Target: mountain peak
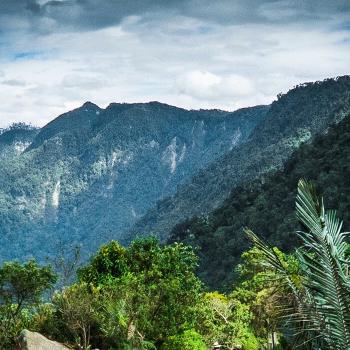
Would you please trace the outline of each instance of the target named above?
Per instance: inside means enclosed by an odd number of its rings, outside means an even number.
[[[100,107],[99,106],[89,101],[86,102],[80,107],[86,109],[94,110],[98,109],[99,111]]]

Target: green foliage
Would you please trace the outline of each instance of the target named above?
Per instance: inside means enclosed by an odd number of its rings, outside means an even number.
[[[248,304],[241,303],[238,299],[226,296],[217,292],[212,292],[204,294],[202,302],[199,307],[200,309],[200,314],[197,326],[199,331],[203,336],[208,346],[212,347],[215,343],[219,343],[225,347],[230,348],[234,345],[241,346],[249,339],[255,338],[250,327],[253,317]]]
[[[265,259],[265,264],[273,268],[279,277],[280,283],[289,287],[289,295],[294,298],[285,310],[289,320],[289,328],[295,329],[295,341],[304,347],[314,349],[322,348],[337,349],[346,349],[350,347],[350,317],[349,280],[348,267],[350,262],[347,258],[348,247],[345,241],[346,234],[341,232],[342,224],[333,211],[325,211],[322,199],[318,197],[314,186],[304,181],[300,181],[298,186],[297,209],[298,218],[308,231],[298,233],[303,244],[301,248],[297,250],[296,256],[299,262],[301,277],[301,285],[297,285],[280,257],[265,243],[251,231],[247,231],[248,235]]]
[[[199,277],[212,288],[228,290],[233,280],[237,279],[237,274],[232,267],[240,263],[239,255],[250,247],[243,234],[243,228],[248,227],[255,231],[259,231],[264,239],[288,252],[298,245],[301,240],[293,233],[299,226],[294,209],[297,184],[300,178],[304,177],[313,181],[319,190],[323,192],[331,208],[338,208],[339,214],[343,217],[345,225],[350,225],[350,155],[350,117],[348,116],[342,122],[329,128],[325,135],[317,136],[311,143],[302,145],[287,162],[282,170],[268,174],[256,180],[233,189],[232,193],[222,206],[217,209],[208,217],[199,217],[189,220],[174,228],[170,241],[182,241],[197,247],[200,260]]]
[[[325,211],[322,200],[317,196],[315,187],[304,181],[299,181],[297,202],[297,215],[306,231],[297,233],[303,245],[293,254],[285,254],[278,248],[268,245],[250,230],[244,230],[255,246],[241,254],[241,263],[235,267],[236,281],[230,293],[204,292],[202,283],[195,274],[198,260],[191,247],[177,243],[162,246],[155,237],[137,239],[127,248],[114,241],[101,247],[86,266],[79,270],[78,282],[54,294],[50,303],[42,303],[42,293],[56,282],[56,277],[49,267],[41,267],[33,261],[24,264],[6,263],[0,270],[0,327],[0,345],[6,350],[15,344],[18,332],[24,327],[39,331],[52,338],[79,349],[87,350],[93,348],[124,350],[209,350],[217,343],[228,349],[259,350],[264,349],[285,350],[297,345],[305,349],[332,349],[339,350],[349,348],[350,330],[349,247],[341,230],[342,224],[333,211]]]
[[[78,272],[78,277],[83,281],[88,283],[92,283],[96,285],[105,281],[111,278],[117,278],[122,276],[127,273],[129,267],[128,265],[127,250],[116,241],[112,241],[107,244],[102,246],[96,255],[91,259],[90,264],[85,267],[81,268]]]
[[[88,285],[83,283],[81,284],[75,284],[63,290],[63,292],[55,295],[53,299],[53,305],[56,310],[55,320],[62,325],[62,329],[66,335],[66,339],[73,339],[78,347],[84,350],[90,349],[91,334],[91,330],[97,323],[98,297],[99,293],[94,289],[88,288]]]
[[[57,279],[57,278],[53,273],[50,267],[41,267],[33,260],[23,264],[17,262],[6,262],[0,269],[0,303],[3,305],[16,304],[19,309],[31,305],[36,304],[39,302],[43,292],[53,286]]]
[[[161,247],[154,238],[149,238],[141,241],[137,240],[128,248],[130,273],[134,278],[134,287],[132,284],[130,291],[136,300],[133,304],[137,309],[133,312],[143,316],[141,324],[135,325],[146,338],[161,342],[169,335],[176,333],[179,327],[193,324],[195,315],[193,309],[199,297],[201,285],[194,273],[197,263],[197,258],[191,249],[181,244],[177,244]]]
[[[193,330],[188,330],[179,335],[171,336],[166,340],[161,349],[164,350],[207,350],[208,348],[203,340],[202,336]]]
[[[315,326],[320,327],[320,334],[329,348],[340,349],[350,348],[350,288],[349,267],[350,261],[346,259],[347,245],[345,239],[346,233],[342,233],[342,223],[338,218],[335,211],[325,211],[323,200],[319,199],[313,186],[304,181],[300,181],[298,189],[297,206],[298,218],[308,231],[299,233],[304,249],[298,250],[298,257],[303,275],[307,278],[306,286],[312,299],[308,301],[306,315],[311,323],[316,318]],[[312,308],[310,313],[310,301],[316,310]]]
[[[233,189],[257,178],[263,178],[268,172],[281,168],[284,163],[301,144],[326,131],[330,125],[341,120],[350,113],[350,76],[344,76],[333,79],[298,85],[271,104],[265,117],[253,131],[247,141],[240,144],[211,164],[197,173],[191,180],[178,188],[176,194],[157,203],[133,228],[132,233],[147,232],[158,232],[165,241],[174,226],[181,223],[191,217],[209,213],[223,203]],[[263,197],[258,207],[248,213],[249,201],[255,195],[246,190],[243,202],[237,204],[236,213],[225,215],[227,221],[236,221],[236,214],[240,215],[234,228],[240,229],[232,233],[232,228],[222,222],[221,229],[217,230],[218,241],[210,242],[214,249],[218,251],[218,255],[209,257],[208,261],[212,268],[212,275],[204,280],[214,286],[221,285],[238,256],[249,247],[244,245],[242,250],[234,252],[235,246],[241,246],[242,227],[248,225],[247,221],[253,221],[258,227],[260,223],[267,227],[266,213],[273,211],[278,213],[279,202],[277,208],[270,207],[269,202],[276,204],[273,197]],[[276,180],[276,197],[286,193],[280,183],[285,181],[281,178]],[[246,211],[241,217],[240,205],[243,204]],[[216,262],[227,255],[222,264]],[[293,203],[287,212],[292,213]],[[337,158],[341,157],[341,153],[338,149]],[[337,173],[341,169],[331,168]],[[317,162],[318,158],[313,158],[312,162]],[[291,188],[295,191],[296,182]],[[317,166],[312,170],[317,173]],[[285,197],[281,196],[283,205]],[[225,240],[219,241],[223,235]],[[347,167],[343,161],[342,167]],[[235,194],[240,192],[238,188]],[[228,279],[227,284],[232,280]]]
[[[55,259],[59,244],[80,246],[84,263],[101,245],[115,237],[125,239],[124,232],[160,198],[173,193],[178,185],[232,147],[232,135],[238,134],[237,143],[244,142],[265,114],[268,107],[260,106],[233,112],[213,110],[190,111],[155,102],[142,104],[112,104],[104,110],[90,103],[60,116],[39,130],[33,130],[24,126],[15,126],[0,135],[0,234],[2,241],[0,248],[0,262],[34,255],[39,261],[44,262],[47,256]],[[175,163],[171,162],[174,153]]]
[[[81,345],[85,348],[90,344],[98,346],[120,348],[131,345],[136,349],[142,349],[150,344],[160,345],[170,336],[176,334],[181,330],[193,327],[196,322],[197,313],[196,306],[200,298],[201,284],[195,273],[197,265],[197,258],[191,248],[181,244],[175,244],[163,246],[153,237],[135,240],[128,248],[123,247],[117,242],[113,241],[101,247],[97,254],[91,258],[90,263],[79,271],[79,284],[73,286],[56,295],[53,302],[56,309],[56,318],[64,327],[60,327],[70,340],[77,339],[81,341]],[[95,330],[93,338],[89,336],[93,327]],[[74,333],[75,327],[80,331]]]
[[[41,301],[42,296],[44,292],[52,288],[57,279],[50,267],[40,267],[35,261],[31,260],[26,263],[12,262],[5,263],[0,269],[0,347],[5,348],[13,345],[19,332],[24,328],[32,321],[35,309]]]
[[[242,263],[237,266],[236,270],[239,276],[239,281],[230,295],[232,299],[241,302],[249,311],[251,316],[249,322],[245,322],[245,326],[250,326],[250,333],[246,332],[245,336],[240,343],[246,347],[250,346],[258,348],[262,346],[269,346],[274,348],[281,337],[280,317],[282,316],[281,310],[277,305],[284,305],[286,296],[289,290],[285,285],[281,283],[280,279],[274,268],[265,264],[265,256],[256,246],[242,254]],[[301,285],[300,272],[299,264],[293,255],[286,255],[276,248],[271,248],[272,255],[278,257],[282,265],[296,285]],[[244,345],[246,340],[248,345]]]
[[[255,335],[251,332],[249,333],[248,333],[242,341],[242,348],[245,350],[259,350],[261,346]]]

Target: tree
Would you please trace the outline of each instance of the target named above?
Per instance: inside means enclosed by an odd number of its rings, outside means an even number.
[[[25,309],[30,314],[33,308],[40,303],[43,293],[53,287],[57,279],[56,275],[54,274],[49,266],[42,267],[32,260],[22,264],[18,262],[6,262],[0,269],[0,344],[5,348],[9,343],[13,342],[16,335],[21,329],[21,320]]]
[[[297,215],[307,232],[299,232],[298,234],[304,245],[296,252],[300,267],[302,278],[302,286],[297,285],[279,257],[271,248],[252,232],[248,230],[247,234],[264,256],[266,264],[275,270],[279,277],[289,287],[290,295],[294,296],[294,301],[285,312],[290,317],[290,325],[295,327],[295,340],[305,348],[350,349],[350,280],[348,270],[350,262],[347,252],[348,247],[345,241],[346,233],[341,232],[342,224],[337,217],[335,211],[326,211],[322,200],[317,194],[314,186],[302,179],[298,185],[297,208]],[[290,306],[294,307],[291,313]]]
[[[253,316],[249,305],[241,302],[238,299],[231,296],[226,296],[217,292],[204,293],[202,302],[199,306],[200,310],[200,316],[197,325],[198,331],[203,335],[207,345],[211,348],[215,343],[219,343],[227,349],[235,349],[243,346],[244,349],[257,350],[260,344],[252,331],[251,323]]]
[[[55,249],[56,253],[55,257],[51,258],[50,256],[46,259],[50,262],[58,276],[58,281],[56,285],[56,289],[61,289],[66,286],[74,282],[74,279],[76,275],[76,272],[80,265],[81,261],[81,250],[80,246],[76,245],[71,245],[65,244],[60,239]]]
[[[53,299],[53,304],[57,311],[55,317],[59,322],[64,324],[64,329],[66,333],[72,335],[77,346],[81,349],[86,350],[90,348],[91,334],[91,329],[97,322],[98,298],[98,291],[90,288],[84,283],[79,284],[75,284],[65,289],[60,293],[56,294]]]
[[[241,281],[236,286],[230,296],[249,306],[252,317],[250,323],[256,335],[262,343],[270,344],[273,350],[277,343],[278,335],[279,317],[282,315],[281,310],[277,305],[285,303],[286,295],[288,295],[288,290],[283,282],[282,284],[274,268],[265,265],[265,256],[256,246],[242,254],[242,263],[237,266],[236,270]],[[300,286],[300,268],[297,260],[293,254],[288,255],[283,253],[277,248],[273,246],[272,250],[291,277],[295,284]]]
[[[102,284],[107,280],[113,278],[118,278],[127,273],[129,267],[126,254],[127,254],[127,249],[122,246],[116,241],[112,241],[107,244],[103,245],[95,255],[93,256],[88,265],[78,270],[78,278],[82,281],[87,283],[91,283],[95,285]]]
[[[101,318],[103,322],[101,326],[105,333],[115,338],[130,343],[141,340],[142,342],[148,340],[160,345],[170,336],[177,334],[181,330],[192,328],[196,321],[196,306],[200,298],[201,284],[195,273],[197,265],[197,258],[192,249],[182,244],[174,244],[163,246],[153,237],[135,240],[127,249],[123,247],[116,242],[112,242],[102,247],[99,251],[91,260],[90,264],[79,271],[79,278],[81,282],[90,283],[101,288],[103,297],[103,304]]]

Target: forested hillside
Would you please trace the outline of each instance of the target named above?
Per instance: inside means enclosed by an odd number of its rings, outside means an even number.
[[[104,110],[91,103],[86,103],[81,107],[58,117],[40,130],[21,125],[14,126],[0,135],[0,235],[2,243],[0,249],[1,260],[33,256],[43,259],[48,255],[56,254],[58,246],[80,245],[86,257],[104,242],[113,239],[122,238],[121,233],[127,229],[159,199],[174,192],[178,184],[183,182],[200,169],[245,141],[257,124],[264,118],[268,107],[262,106],[231,112],[212,110],[189,111],[156,102],[141,104],[111,104]]]
[[[336,214],[327,208],[337,208],[347,228],[350,223],[350,77],[343,77],[298,86],[269,106],[254,107],[231,113],[219,111],[187,111],[157,103],[125,105],[113,104],[105,109],[89,103],[56,119],[40,130],[23,124],[16,124],[0,132],[0,210],[1,258],[8,261],[0,265],[0,349],[18,349],[22,329],[30,329],[75,349],[208,350],[220,344],[223,348],[248,350],[275,349],[349,349],[350,343],[349,302],[349,247]],[[125,241],[129,239],[121,234],[121,228],[129,225],[158,198],[172,193],[183,180],[181,191],[188,190],[186,200],[178,203],[178,193],[165,202],[169,207],[158,206],[160,215],[176,213],[161,224],[164,229],[173,222],[197,210],[200,214],[184,221],[162,235],[163,242],[151,236],[148,223],[139,231],[149,236],[135,239],[127,246],[113,240],[101,246],[94,255],[88,256],[103,242],[115,237]],[[318,195],[320,190],[326,199],[326,209]],[[41,265],[46,256],[51,265]],[[27,260],[33,255],[42,261]],[[72,250],[70,245],[81,245]]]
[[[285,165],[282,170],[271,172],[254,181],[243,184],[235,188],[223,205],[208,216],[193,218],[178,225],[171,232],[169,241],[183,241],[199,248],[200,261],[199,275],[213,288],[229,288],[234,278],[234,268],[240,260],[240,254],[250,246],[242,230],[248,227],[275,246],[289,251],[297,245],[295,231],[298,227],[295,212],[295,201],[297,185],[300,178],[305,178],[312,181],[327,200],[327,204],[329,208],[337,209],[344,222],[345,227],[349,227],[350,223],[350,113],[343,121],[329,128],[325,134],[316,137],[311,143],[302,145]]]
[[[57,347],[58,343],[42,346],[48,341],[40,335],[21,330],[26,329],[39,332],[50,338],[64,343],[69,349],[162,350],[211,350],[217,348],[252,350],[288,350],[299,348],[307,350],[324,349],[350,349],[350,325],[348,321],[350,297],[348,291],[349,244],[345,240],[341,222],[334,211],[328,210],[312,183],[302,180],[298,184],[298,194],[296,200],[296,213],[306,232],[294,233],[301,240],[298,250],[287,254],[276,247],[266,244],[264,240],[249,229],[245,229],[245,235],[253,245],[241,255],[241,264],[236,267],[238,278],[236,282],[226,293],[208,292],[205,285],[196,275],[197,257],[192,247],[179,243],[162,245],[153,237],[135,240],[126,248],[114,240],[102,246],[78,272],[74,284],[68,285],[64,275],[55,273],[51,266],[40,266],[33,260],[22,263],[16,261],[4,263],[0,268],[0,348],[6,350],[28,349],[27,345],[33,338],[40,339],[40,343],[35,342],[33,349]],[[65,259],[59,261],[67,268],[72,265]],[[60,289],[56,283],[59,278],[64,287]]]
[[[16,123],[4,129],[0,129],[0,157],[3,158],[8,157],[10,153],[20,154],[30,145],[39,131],[39,129],[32,126],[21,123]]]
[[[277,101],[273,102],[265,118],[250,136],[249,140],[207,167],[199,171],[190,182],[180,186],[175,194],[157,203],[133,228],[129,234],[130,240],[137,235],[152,232],[165,240],[174,225],[192,216],[205,214],[218,207],[229,194],[232,188],[266,173],[271,170],[280,168],[298,146],[316,135],[325,132],[329,125],[344,118],[350,110],[350,76],[344,76],[334,79],[329,79],[318,82],[301,84],[283,95],[279,95]]]

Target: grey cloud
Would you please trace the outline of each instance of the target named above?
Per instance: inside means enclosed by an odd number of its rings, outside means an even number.
[[[13,14],[20,12],[23,14],[27,11],[37,12],[40,7],[35,0],[16,0],[6,1],[6,0],[0,2],[0,13],[4,15]]]
[[[1,81],[1,84],[5,85],[18,87],[19,86],[25,86],[28,84],[24,81],[15,79],[11,79],[7,80]]]
[[[104,79],[100,79],[96,77],[92,77],[80,75],[76,75],[72,74],[64,77],[62,81],[62,86],[66,88],[71,88],[90,89],[94,89],[109,85],[107,81]]]
[[[350,0],[310,0],[306,1],[294,0],[220,0],[216,1],[208,0],[101,0],[53,0],[49,1],[39,0],[12,0],[0,2],[0,19],[4,16],[12,16],[26,20],[32,31],[43,32],[57,30],[92,30],[106,27],[120,23],[124,18],[134,15],[145,17],[157,14],[166,18],[174,14],[196,18],[207,21],[217,22],[223,24],[259,23],[264,22],[293,22],[322,20],[336,17],[343,18],[350,15]],[[54,27],[51,21],[49,27],[45,19],[56,22]],[[3,24],[2,31],[6,30]]]
[[[149,12],[160,11],[162,10],[167,11],[171,8],[177,8],[184,0],[134,0],[130,1],[118,0],[60,0],[49,1],[35,0],[14,0],[0,3],[0,20],[2,16],[6,18],[13,16],[14,20],[19,18],[26,20],[32,31],[44,33],[46,28],[49,32],[53,30],[52,26],[45,28],[45,22],[41,19],[50,19],[56,22],[55,30],[90,30],[102,28],[118,24],[123,18],[133,15],[141,15]],[[0,28],[6,32],[6,26],[2,26],[0,21]]]
[[[188,108],[217,108],[233,110],[240,107],[271,102],[279,91],[286,91],[295,84],[349,73],[350,47],[349,7],[350,1],[298,0],[156,0],[64,0],[60,1],[32,0],[0,0],[0,40],[2,51],[0,58],[0,93],[3,102],[0,111],[0,126],[15,121],[28,121],[42,125],[61,113],[81,105],[85,100],[91,100],[104,107],[113,101],[132,102],[156,100]],[[29,84],[23,89],[21,80]]]

